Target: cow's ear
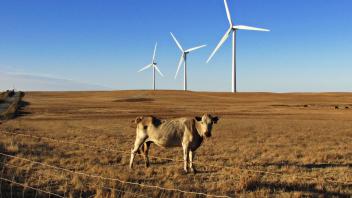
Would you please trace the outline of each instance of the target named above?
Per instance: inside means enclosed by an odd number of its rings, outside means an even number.
[[[137,124],[142,121],[143,117],[144,116],[141,116],[137,117],[134,121],[135,124]]]
[[[195,117],[196,121],[201,121],[203,119],[201,117],[197,116]]]
[[[154,126],[159,126],[161,124],[161,120],[153,116],[152,117],[152,122]]]
[[[142,122],[140,121],[144,118],[141,116],[138,117],[133,120],[131,120],[130,126],[131,128],[135,128],[139,122]]]
[[[218,116],[216,116],[212,118],[213,123],[216,124],[217,124],[218,120],[219,120]]]

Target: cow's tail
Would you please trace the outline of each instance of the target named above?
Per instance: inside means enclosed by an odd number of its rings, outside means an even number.
[[[143,143],[140,147],[137,152],[139,154],[143,154],[144,152],[144,148],[145,150],[144,145],[146,143]]]

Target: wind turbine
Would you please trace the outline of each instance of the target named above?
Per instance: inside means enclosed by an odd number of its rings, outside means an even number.
[[[156,89],[155,84],[155,69],[162,77],[164,76],[161,72],[157,66],[157,64],[155,60],[156,56],[156,52],[157,44],[156,42],[153,55],[152,59],[152,63],[144,67],[137,72],[139,72],[143,71],[151,67],[153,68],[153,90],[155,90]]]
[[[180,44],[172,33],[170,32],[171,35],[178,47],[181,51],[182,54],[181,55],[178,66],[177,71],[175,75],[175,80],[177,76],[182,63],[183,61],[184,63],[184,89],[186,92],[187,88],[187,55],[192,51],[194,51],[201,48],[205,47],[207,45],[203,45],[195,47],[185,50],[184,51]]]
[[[232,92],[236,93],[237,92],[236,83],[236,34],[237,30],[242,30],[261,31],[267,32],[271,31],[267,29],[253,27],[242,25],[234,25],[232,19],[231,20],[231,15],[228,7],[227,0],[224,0],[225,7],[227,16],[230,26],[210,56],[207,61],[207,63],[211,60],[214,55],[223,44],[228,38],[232,32],[232,35],[232,83]]]

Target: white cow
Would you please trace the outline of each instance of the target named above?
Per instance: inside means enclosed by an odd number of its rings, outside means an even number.
[[[133,162],[136,154],[139,150],[141,146],[145,159],[146,166],[149,166],[148,152],[151,144],[152,143],[165,148],[172,147],[182,147],[184,156],[184,171],[188,173],[188,161],[190,170],[195,174],[196,171],[193,165],[193,161],[196,149],[202,144],[204,138],[208,138],[211,137],[212,128],[214,123],[216,124],[219,119],[210,115],[206,114],[201,117],[187,118],[181,118],[166,120],[162,121],[152,116],[141,117],[137,117],[134,122],[137,124],[136,131],[136,139],[134,145],[134,147],[131,152],[130,167],[131,169],[133,166]]]

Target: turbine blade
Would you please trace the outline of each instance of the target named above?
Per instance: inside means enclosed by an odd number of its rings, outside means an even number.
[[[183,61],[184,61],[184,54],[182,54],[180,58],[178,66],[177,71],[175,75],[175,80],[177,76]]]
[[[152,62],[154,63],[156,53],[157,43],[155,45],[153,56]]]
[[[227,39],[232,31],[232,27],[230,27],[224,35],[214,50],[210,56],[207,61],[208,64],[209,62],[218,50],[223,44]]]
[[[144,71],[145,70],[152,66],[154,64],[150,64],[146,66],[139,70],[138,72]]]
[[[267,29],[254,27],[242,25],[237,25],[232,27],[235,29],[242,30],[258,31],[261,31],[267,32],[271,31]]]
[[[182,52],[184,52],[184,51],[181,46],[180,44],[175,37],[171,31],[170,33],[174,40],[177,45]]]
[[[194,51],[201,48],[208,46],[206,45],[202,45],[197,47],[195,47],[187,50],[184,52],[189,52]]]
[[[164,76],[157,66],[155,64],[154,67],[161,76],[164,77]]]
[[[225,7],[228,20],[230,24],[231,27],[233,23],[232,21],[230,12],[228,7],[227,0],[224,0]]]

